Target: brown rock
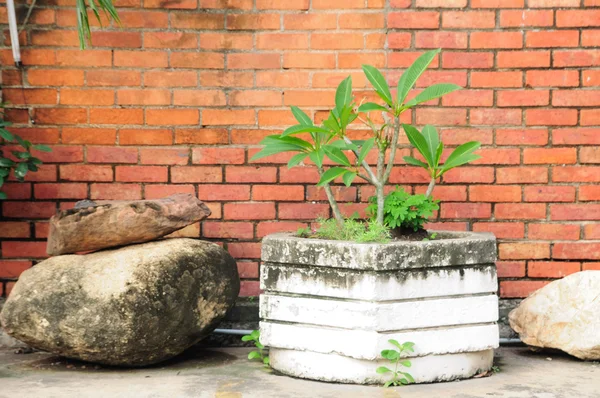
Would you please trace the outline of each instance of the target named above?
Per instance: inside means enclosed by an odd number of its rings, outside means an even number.
[[[62,211],[51,218],[47,249],[48,255],[56,255],[96,250],[130,244],[146,242],[162,237],[208,217],[211,213],[208,207],[201,201],[190,194],[176,194],[163,199],[153,200],[92,202],[88,201],[78,202],[74,209]]]

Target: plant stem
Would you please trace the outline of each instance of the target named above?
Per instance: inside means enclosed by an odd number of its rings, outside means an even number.
[[[394,131],[390,146],[390,150],[391,150],[386,170],[381,182],[384,186],[387,183],[393,167],[395,158],[400,129],[400,115],[394,117]]]
[[[436,183],[436,179],[434,178],[432,178],[430,182],[427,190],[425,195],[426,197],[430,197],[432,193]]]
[[[375,185],[378,183],[378,179],[373,172],[366,160],[363,160],[362,164],[361,164],[367,173],[370,180],[366,180],[371,184]],[[352,144],[352,141],[346,136],[342,137],[347,144]],[[358,152],[353,150],[353,152],[357,158],[359,157],[359,153]]]
[[[379,184],[375,185],[376,189],[377,203],[377,216],[376,220],[379,225],[384,225],[384,210],[385,196],[384,189],[385,183],[383,177],[384,173],[386,148],[382,146],[379,150],[377,162],[377,172]]]
[[[344,220],[337,203],[332,192],[330,185],[328,183],[324,185],[324,189],[332,210],[333,215],[337,222],[340,227],[342,227],[344,223]],[[322,167],[319,167],[318,170],[320,176],[322,176],[324,171]]]

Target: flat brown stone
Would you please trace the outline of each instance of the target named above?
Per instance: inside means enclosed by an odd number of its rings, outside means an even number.
[[[61,211],[50,219],[50,227],[47,246],[47,254],[54,255],[91,251],[114,247],[146,242],[162,237],[208,217],[211,213],[207,206],[191,194],[176,194],[166,198],[154,200],[120,201],[108,201],[96,202],[86,201],[78,202],[74,209]]]

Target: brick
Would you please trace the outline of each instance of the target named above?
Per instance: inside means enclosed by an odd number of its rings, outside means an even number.
[[[584,262],[582,265],[582,269],[583,271],[590,270],[600,270],[600,262],[596,262],[586,263]]]
[[[451,107],[453,106],[466,107],[493,106],[493,90],[459,90],[442,97],[442,105]]]
[[[17,200],[18,199],[31,199],[32,195],[32,191],[31,184],[21,182],[11,183],[7,183],[5,182],[2,187],[2,191],[6,194],[9,199]]]
[[[31,234],[30,229],[30,224],[26,222],[0,222],[0,238],[29,238]],[[0,276],[2,275],[1,266],[2,263],[0,261]]]
[[[581,36],[581,43],[583,47],[596,47],[600,46],[600,30],[583,30]]]
[[[600,182],[600,167],[584,166],[585,167],[573,166],[564,166],[560,167],[553,167],[552,172],[552,178],[554,182]]]
[[[192,71],[148,71],[144,73],[144,85],[151,87],[195,87],[198,81],[196,72]]]
[[[520,186],[511,186],[478,185],[469,187],[469,200],[473,202],[521,202],[521,190]]]
[[[224,184],[225,185],[203,184],[198,186],[198,196],[200,200],[215,201],[242,201],[250,199],[250,186],[246,185]]]
[[[600,105],[600,90],[576,90],[578,91],[570,90],[553,90],[552,106],[561,106],[584,107],[594,106],[595,107]]]
[[[485,52],[444,52],[442,55],[442,68],[463,69],[481,69],[493,67],[494,59],[493,53]]]
[[[536,224],[530,223],[528,227],[528,238],[536,240],[578,240],[580,235],[580,226],[571,224]]]
[[[574,70],[531,70],[526,72],[526,83],[528,86],[539,87],[577,87],[579,84],[579,72]]]
[[[275,218],[275,204],[268,202],[250,202],[246,203],[224,203],[224,218],[230,220],[270,220]]]
[[[580,125],[584,126],[593,125],[599,125],[600,123],[600,111],[597,109],[583,109],[582,111],[581,109],[580,120]]]
[[[575,187],[569,186],[530,186],[524,188],[524,197],[526,202],[575,202]]]
[[[584,9],[586,10],[556,10],[556,27],[593,27],[600,26],[600,10]],[[578,3],[575,7],[579,7]],[[575,0],[569,0],[572,2]]]
[[[584,226],[584,233],[585,239],[599,239],[600,237],[600,224],[587,224],[585,225]]]
[[[175,194],[182,193],[195,195],[195,190],[193,185],[187,184],[145,184],[144,189],[144,195],[145,199],[158,199]]]
[[[200,53],[194,52],[190,53],[180,52],[175,52],[171,54],[170,61],[170,66],[174,68],[212,69],[222,69],[224,66],[224,54],[204,52]]]
[[[415,48],[438,48],[461,49],[467,49],[468,37],[467,33],[463,32],[439,31],[423,31],[421,32],[416,32],[415,37]],[[410,36],[408,38],[410,42]]]
[[[555,243],[553,247],[552,253],[553,259],[569,259],[596,260],[600,259],[600,243],[578,243]]]
[[[503,298],[526,298],[537,290],[543,287],[549,283],[545,281],[500,281],[500,296]]]
[[[56,167],[58,166],[52,165],[41,165],[35,173],[28,173],[24,180],[27,181],[33,181],[37,182],[44,181],[44,182],[55,181],[57,180],[57,172]],[[14,175],[9,178],[10,181],[15,181]]]
[[[582,201],[599,201],[600,199],[600,186],[594,185],[581,185],[579,188],[579,200]]]
[[[252,199],[256,201],[304,201],[304,187],[300,185],[287,185],[283,187],[280,185],[255,185],[252,189]]]
[[[581,264],[578,262],[537,262],[533,261],[528,263],[528,276],[535,278],[559,278],[581,271]]]
[[[447,28],[470,29],[478,29],[495,28],[495,13],[491,11],[448,11],[443,13],[442,18],[442,27]]]
[[[228,54],[227,62],[229,69],[279,69],[281,64],[281,58],[279,54],[263,53],[258,54],[248,53],[235,53],[233,54]]]
[[[529,31],[526,35],[526,46],[533,48],[544,48],[567,47],[577,47],[579,44],[579,31],[573,30],[569,31],[565,30],[554,31],[545,30],[541,31]]]
[[[209,33],[200,33],[200,46],[202,49],[217,50],[236,50],[253,49],[253,38],[252,34],[236,32],[216,33],[211,32]]]
[[[257,9],[262,10],[262,9],[273,10],[302,10],[307,11],[309,8],[309,0],[299,0],[291,2],[284,0],[257,0],[256,5]],[[312,7],[315,7],[314,3]]]
[[[115,183],[105,184],[99,183],[99,184],[90,184],[90,200],[138,200],[142,198],[142,189],[140,184],[116,184]]]
[[[225,173],[225,181],[234,183],[239,182],[252,182],[271,183],[276,182],[277,174],[277,169],[273,167],[240,166],[227,166]]]
[[[403,32],[389,32],[387,35],[387,39],[388,47],[394,49],[407,49],[411,47],[412,36],[411,33]],[[425,46],[428,41],[425,36],[420,38],[421,39],[417,39],[419,44],[415,45],[418,47],[425,48],[421,46]],[[426,33],[424,32],[420,32],[417,35]],[[314,41],[314,34],[312,37],[312,41]],[[379,46],[380,49],[383,46]]]
[[[523,260],[538,259],[545,259],[550,257],[550,245],[546,243],[515,242],[516,243],[499,243],[499,258],[502,260],[518,260],[525,259]]]
[[[528,7],[535,8],[544,8],[565,7],[580,7],[580,0],[529,0]]]
[[[0,278],[18,278],[22,272],[28,269],[32,266],[32,261],[4,260],[0,260]]]
[[[137,32],[133,32],[119,31],[115,32],[105,31],[100,31],[93,33],[91,40],[94,47],[128,48],[142,48],[142,40],[141,33]]]
[[[48,183],[44,184],[34,184],[34,197],[37,199],[85,199],[87,196],[87,185],[83,183]]]
[[[305,106],[332,106],[335,101],[335,95],[334,91],[320,91],[319,95],[315,95],[315,90],[286,90],[284,93],[284,105],[293,105],[302,107]]]
[[[549,100],[550,96],[548,90],[528,90],[524,91],[516,90],[506,90],[497,92],[497,105],[500,107],[508,107],[541,106],[549,105]]]
[[[173,135],[171,131],[163,129],[121,129],[119,132],[119,139],[120,145],[169,145],[173,143]]]
[[[403,11],[401,12],[392,12],[388,13],[387,28],[411,29],[435,29],[439,28],[440,20],[440,13],[436,11]]]
[[[416,120],[418,125],[429,124],[447,126],[466,125],[466,110],[457,108],[453,109],[428,109],[422,108],[417,110],[416,115]]]
[[[321,50],[344,49],[363,49],[365,40],[363,34],[359,33],[313,33],[311,36],[311,48]],[[299,48],[305,48],[304,46]]]
[[[52,105],[57,104],[57,91],[54,89],[3,89],[3,99],[12,104],[31,104]]]
[[[68,128],[64,127],[62,131],[62,142],[66,144],[85,144],[108,145],[114,145],[116,140],[116,130],[113,128]]]
[[[46,253],[46,241],[5,241],[1,243],[3,258],[20,258],[24,257],[31,258],[45,258],[49,256]]]
[[[316,14],[309,13],[305,14],[285,14],[283,24],[285,30],[323,30],[336,29],[337,25],[337,19],[330,16],[332,15],[322,14]]]
[[[309,72],[285,71],[281,72],[277,71],[256,71],[256,83],[257,87],[283,87],[288,88],[305,87],[309,86]]]
[[[527,109],[525,112],[525,119],[526,125],[530,126],[567,125],[577,125],[577,109]]]
[[[600,220],[600,205],[594,204],[557,204],[550,207],[550,218],[553,220]]]
[[[168,178],[168,172],[167,167],[157,166],[116,166],[115,171],[116,175],[115,180],[119,182],[166,182]]]
[[[104,50],[89,50],[89,49],[84,52],[77,50],[56,50],[56,65],[61,66],[85,66],[89,67],[108,66],[112,66],[112,51]]]
[[[180,106],[197,106],[199,107],[222,106],[226,105],[226,101],[225,92],[218,90],[199,90],[173,90],[173,105]]]
[[[141,83],[141,73],[137,71],[125,70],[117,70],[103,69],[99,70],[93,69],[86,71],[86,81],[88,86],[120,87],[125,86],[139,86]]]
[[[258,106],[280,106],[283,101],[282,93],[279,91],[253,90],[245,90],[239,91],[235,90],[229,92],[229,104],[233,106],[243,106],[247,107]]]
[[[245,151],[243,148],[223,147],[207,147],[203,148],[192,148],[192,163],[195,164],[243,164],[245,161]]]
[[[573,164],[577,162],[577,152],[576,148],[525,148],[523,151],[523,160],[524,164]]]
[[[167,28],[169,25],[169,14],[166,12],[150,12],[146,10],[142,11],[123,11],[125,10],[119,12],[119,17],[124,28]],[[177,25],[178,18],[180,14],[174,13],[172,14],[172,21],[173,27],[182,27]],[[187,14],[188,16],[193,17],[197,15],[191,14]],[[222,21],[223,16],[220,16]],[[208,30],[208,27],[203,28]],[[218,18],[218,15],[214,16]]]
[[[470,48],[475,49],[519,49],[523,47],[523,34],[520,32],[472,32],[470,35]]]
[[[444,143],[449,146],[457,146],[469,141],[475,140],[480,142],[484,145],[491,145],[493,141],[493,133],[491,129],[465,128],[447,128],[440,131],[441,136]]]
[[[217,9],[222,9],[229,10],[227,9],[241,10],[245,10],[252,9],[252,0],[200,0],[200,8]]]
[[[523,0],[472,0],[471,4],[471,8],[520,8],[524,7],[525,1]]]
[[[232,222],[210,221],[206,221],[202,223],[202,236],[208,238],[235,239],[252,239],[254,236],[254,225],[249,222]]]
[[[357,202],[357,187],[333,186],[331,188],[334,197],[336,201],[343,202]],[[311,201],[328,201],[327,197],[323,188],[314,186],[306,186],[306,200]],[[297,197],[296,200],[302,200]]]
[[[343,13],[339,15],[338,20],[339,27],[342,29],[356,29],[365,30],[376,29],[380,29],[384,28],[385,24],[385,15],[382,13]]]
[[[525,265],[525,261],[496,261],[497,270],[497,274],[499,278],[517,278],[526,276]]]
[[[188,163],[189,157],[189,148],[140,148],[140,164],[159,165],[184,165]]]
[[[414,63],[413,62],[424,53],[422,51],[414,52],[405,51],[401,52],[393,52],[388,55],[388,68],[407,68]],[[439,68],[439,56],[435,56],[430,65],[428,66],[431,68]],[[398,74],[398,78],[400,77]]]
[[[129,124],[143,124],[143,110],[139,109],[129,108],[125,109],[121,108],[113,109],[98,108],[96,109],[90,109],[90,123],[95,124],[118,124],[122,125]]]
[[[553,10],[504,10],[500,12],[500,27],[545,27],[553,25],[554,18],[554,14]]]
[[[329,218],[329,204],[305,203],[280,203],[278,206],[278,215],[280,219],[291,219],[300,220],[298,219],[313,220],[320,217]]]
[[[335,53],[306,53],[290,53],[284,54],[283,63],[283,67],[287,69],[297,68],[306,69],[331,69],[335,67]]]
[[[113,181],[113,171],[111,166],[91,165],[61,165],[59,167],[60,179],[68,181]]]
[[[596,70],[584,70],[582,74],[582,82],[583,86],[593,86],[597,87],[600,86],[600,71]],[[576,72],[578,71],[574,71],[572,72]]]
[[[423,8],[462,8],[467,6],[467,0],[416,0],[416,7]]]
[[[61,89],[60,100],[60,104],[73,105],[113,105],[115,102],[115,95],[113,90],[89,90],[69,89],[65,88]]]
[[[205,30],[219,30],[224,29],[225,19],[223,14],[209,13],[179,13],[175,12],[170,14],[171,16],[171,26],[174,28],[198,30],[198,29]]]
[[[546,218],[546,205],[541,203],[512,204],[501,203],[496,205],[494,213],[497,219],[509,219],[513,220],[518,219],[542,219]]]
[[[521,109],[496,109],[490,108],[488,109],[472,109],[470,112],[471,125],[521,125],[522,115]]]
[[[500,51],[497,55],[497,68],[531,68],[550,67],[550,51],[532,51],[526,50],[524,51]]]
[[[144,52],[136,51],[120,51],[116,50],[114,53],[114,66],[137,67],[148,68],[168,67],[168,53],[160,51],[153,51],[145,50]]]
[[[471,219],[476,218],[487,218],[491,217],[491,205],[487,203],[441,203],[441,213],[440,211],[441,218],[459,219],[463,218],[467,218]]]
[[[600,148],[596,147],[584,147],[580,149],[579,155],[580,163],[584,164],[585,163],[600,163]]]
[[[212,144],[224,144],[228,142],[227,130],[222,129],[196,128],[192,129],[177,129],[175,132],[175,144],[203,144],[207,145]]]
[[[160,0],[148,0],[144,1],[144,8],[159,8],[176,9],[196,9],[198,2],[197,0],[182,0],[175,2],[164,3]]]
[[[596,66],[600,65],[600,50],[557,50],[553,52],[553,67],[577,67]]]
[[[221,167],[199,166],[184,166],[180,167],[171,167],[171,182],[176,183],[187,183],[191,182],[196,183],[214,183],[223,181],[222,171]]]
[[[3,203],[2,210],[2,216],[8,218],[42,219],[48,219],[56,213],[56,204],[53,202],[42,202],[12,201],[7,201]]]
[[[259,222],[257,228],[257,238],[261,238],[267,235],[280,232],[294,232],[301,228],[307,228],[307,223],[291,221],[266,221],[264,222]]]
[[[280,168],[279,173],[279,183],[304,183],[315,184],[320,180],[316,167],[309,165],[305,166],[298,166],[291,169],[284,167]]]
[[[490,167],[474,167],[465,166],[453,169],[444,174],[443,179],[444,183],[490,183],[494,182],[494,168]]]
[[[277,110],[259,110],[258,113],[258,122],[259,126],[287,126],[297,124],[296,120],[291,112],[287,111]]]
[[[500,88],[523,87],[523,73],[518,71],[500,72],[485,72],[473,71],[471,74],[471,79],[470,86],[474,88]]]
[[[179,32],[144,32],[144,48],[178,48],[183,49],[198,48],[198,34]]]
[[[227,15],[227,22],[226,20],[227,29],[232,30],[276,30],[280,29],[280,16],[277,14],[255,14],[246,13],[242,14],[233,14]]]
[[[295,33],[264,33],[257,36],[257,49],[308,49],[308,34]]]
[[[525,232],[525,228],[524,223],[520,222],[477,222],[473,224],[473,232],[490,232],[494,234],[498,239],[520,239],[524,238]]]
[[[152,89],[125,89],[117,91],[117,104],[124,105],[169,105],[171,102],[171,94],[168,90]]]
[[[76,69],[35,69],[27,71],[27,80],[31,86],[82,86],[84,83],[84,71]],[[5,82],[6,85],[6,79],[2,78]]]
[[[170,126],[175,125],[196,125],[199,121],[199,115],[198,110],[194,109],[146,109],[146,125],[166,125]]]
[[[202,111],[202,123],[205,125],[239,125],[248,124],[252,125],[256,123],[255,114],[253,110],[213,110],[207,109]]]
[[[496,129],[496,145],[536,146],[546,145],[548,142],[548,131],[545,129]]]
[[[433,195],[435,198],[444,202],[463,202],[467,200],[466,187],[460,186],[448,186],[438,185],[434,188]],[[425,186],[419,186],[415,188],[415,193],[420,193],[425,194],[427,187]]]

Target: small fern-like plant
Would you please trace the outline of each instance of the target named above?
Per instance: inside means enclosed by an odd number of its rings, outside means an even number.
[[[433,213],[439,209],[438,201],[429,196],[421,194],[412,195],[397,187],[397,188],[385,197],[384,206],[384,224],[391,229],[397,228],[416,231],[422,230],[424,224]],[[377,206],[377,198],[372,196],[369,200],[370,204],[366,212],[374,219]]]
[[[383,387],[398,386],[407,385],[415,382],[415,381],[411,374],[407,372],[400,371],[398,367],[402,366],[409,369],[412,365],[410,360],[403,359],[405,354],[414,352],[414,343],[408,342],[401,344],[397,341],[393,339],[387,341],[397,349],[382,350],[381,355],[382,357],[390,361],[391,365],[393,366],[393,370],[385,366],[377,367],[376,372],[380,374],[391,374],[391,379],[386,382]]]
[[[298,236],[335,240],[352,241],[360,243],[386,243],[390,241],[391,236],[388,228],[373,221],[368,223],[363,222],[354,218],[347,218],[341,228],[336,219],[317,219],[320,226],[312,235],[307,236],[305,230],[303,235]]]
[[[260,330],[254,330],[248,335],[243,336],[241,340],[245,342],[252,341],[257,349],[258,350],[251,351],[248,355],[248,359],[251,360],[259,359],[263,364],[263,366],[268,367],[270,366],[269,356],[266,354],[264,345],[260,341]]]

